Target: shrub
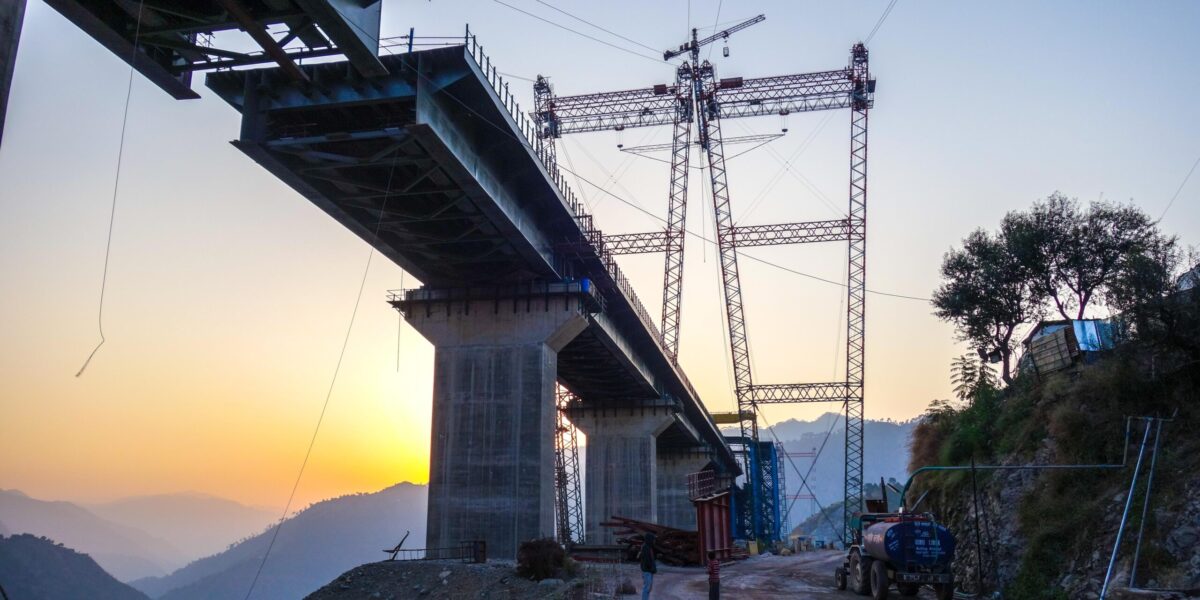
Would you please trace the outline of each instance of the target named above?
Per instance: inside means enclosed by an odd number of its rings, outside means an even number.
[[[517,575],[535,580],[540,580],[553,577],[563,568],[566,557],[565,549],[554,540],[549,538],[545,538],[522,542],[518,548],[517,559]]]

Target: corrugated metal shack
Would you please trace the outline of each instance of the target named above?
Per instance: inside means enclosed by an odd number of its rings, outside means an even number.
[[[1020,369],[1032,369],[1036,374],[1041,375],[1066,369],[1079,362],[1092,362],[1101,352],[1115,348],[1119,330],[1117,323],[1111,320],[1092,319],[1045,321],[1038,323],[1022,343],[1024,353],[1020,361]]]

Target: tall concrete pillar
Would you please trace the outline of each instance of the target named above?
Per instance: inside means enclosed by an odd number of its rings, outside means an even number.
[[[401,305],[409,322],[435,346],[435,354],[428,514],[426,548],[444,548],[469,540],[485,540],[489,557],[514,558],[519,542],[554,535],[554,433],[556,424],[555,389],[558,351],[586,327],[588,321],[578,302],[565,297],[549,302],[455,301],[409,301]]]
[[[570,419],[586,436],[585,495],[585,539],[587,544],[610,544],[614,542],[612,531],[599,525],[614,515],[648,521],[657,521],[657,436],[672,424],[676,407],[651,405],[628,408],[586,408],[571,410]]]
[[[668,526],[688,530],[695,530],[697,525],[695,508],[688,495],[687,481],[688,475],[700,471],[711,461],[710,456],[703,452],[669,453],[660,450],[657,459],[658,488],[657,493],[658,523]]]

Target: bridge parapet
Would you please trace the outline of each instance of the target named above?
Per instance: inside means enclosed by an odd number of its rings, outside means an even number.
[[[553,182],[578,225],[582,235],[577,243],[566,245],[577,253],[591,253],[602,265],[612,279],[614,287],[622,294],[643,326],[652,333],[656,343],[665,356],[670,356],[661,332],[640,300],[629,281],[616,262],[616,256],[621,253],[609,251],[603,232],[594,227],[593,219],[566,180],[547,141],[538,134],[537,126],[520,108],[519,103],[509,90],[507,83],[478,43],[477,36],[471,33],[468,26],[464,41],[464,52],[484,74],[486,80],[497,95],[522,134],[525,142],[537,157],[549,180]],[[673,369],[690,396],[698,401],[700,396],[682,369],[672,363]]]

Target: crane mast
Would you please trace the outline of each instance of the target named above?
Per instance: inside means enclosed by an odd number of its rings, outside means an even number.
[[[541,76],[535,86],[535,120],[552,153],[555,140],[565,134],[666,125],[672,125],[671,165],[666,228],[657,231],[604,236],[607,249],[616,254],[663,252],[665,256],[662,341],[670,359],[677,363],[686,225],[687,184],[692,126],[709,171],[737,405],[743,454],[751,506],[748,528],[757,539],[779,539],[778,476],[758,460],[760,446],[757,419],[758,405],[821,402],[843,402],[846,419],[845,505],[844,540],[851,534],[850,518],[862,505],[863,402],[867,169],[867,115],[874,102],[875,81],[868,70],[868,52],[862,43],[853,46],[848,67],[836,70],[767,77],[718,79],[713,64],[700,58],[700,49],[766,19],[761,15],[702,39],[694,28],[689,42],[663,53],[666,60],[685,55],[690,59],[677,66],[674,82],[645,88],[569,96],[556,96]],[[738,265],[738,247],[834,241],[847,241],[848,282],[847,293],[846,378],[841,381],[812,383],[756,384],[753,379]],[[736,225],[732,212],[721,132],[723,119],[849,108],[851,114],[850,183],[848,212],[843,219],[766,225]]]

